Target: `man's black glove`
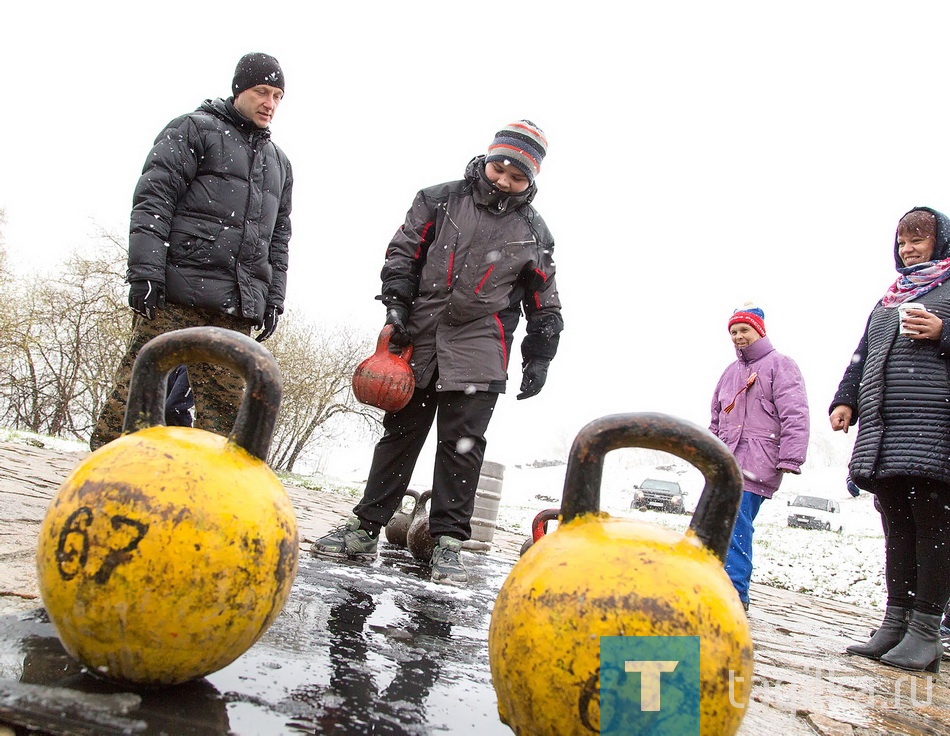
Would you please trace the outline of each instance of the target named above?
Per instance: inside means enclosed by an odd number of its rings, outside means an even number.
[[[137,280],[130,283],[129,297],[128,302],[133,311],[149,320],[154,320],[156,308],[164,306],[164,297],[163,288],[149,280]]]
[[[408,321],[409,311],[403,304],[394,304],[389,306],[387,310],[386,325],[392,325],[393,329],[390,339],[390,345],[400,348],[404,348],[412,343],[412,338],[406,327],[406,322]]]
[[[254,328],[262,331],[255,338],[257,342],[262,343],[273,335],[276,329],[279,317],[276,306],[268,305],[265,309],[262,322]]]
[[[516,398],[520,400],[532,397],[538,394],[541,390],[545,383],[550,360],[546,358],[533,357],[526,360],[523,365],[523,375],[519,393]]]

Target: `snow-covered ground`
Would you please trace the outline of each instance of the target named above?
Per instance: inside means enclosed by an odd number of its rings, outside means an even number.
[[[846,467],[806,469],[800,476],[787,476],[775,498],[764,503],[756,522],[753,581],[820,597],[847,602],[874,610],[884,608],[884,544],[879,515],[873,506],[873,496],[864,492],[855,499],[845,490]],[[685,531],[691,517],[650,511],[631,511],[632,485],[648,477],[678,480],[687,493],[687,509],[694,508],[704,484],[701,473],[673,456],[653,462],[645,462],[636,456],[651,454],[634,451],[616,451],[630,453],[631,457],[612,462],[610,455],[606,458],[601,493],[602,510],[616,516],[626,516]],[[543,509],[559,505],[566,466],[541,468],[510,466],[506,468],[497,526],[528,535],[533,516]],[[788,502],[799,494],[820,496],[837,500],[841,506],[843,533],[788,527]]]

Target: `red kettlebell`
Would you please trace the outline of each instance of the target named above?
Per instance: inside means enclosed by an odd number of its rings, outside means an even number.
[[[352,388],[357,400],[365,404],[379,408],[387,412],[395,412],[404,408],[409,401],[414,391],[414,378],[412,370],[408,363],[413,349],[411,345],[404,348],[398,355],[390,352],[389,345],[393,329],[392,325],[385,325],[379,336],[375,353],[357,366],[352,379]]]
[[[549,521],[557,520],[560,512],[559,508],[549,508],[540,512],[535,516],[531,526],[532,536],[525,539],[520,550],[520,555],[524,555],[527,550],[536,542],[547,534]]]

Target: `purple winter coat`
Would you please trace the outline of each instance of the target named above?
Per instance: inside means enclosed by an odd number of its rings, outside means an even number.
[[[712,399],[710,431],[722,440],[734,454],[743,473],[746,491],[770,498],[780,486],[783,470],[799,474],[801,464],[805,461],[810,429],[808,404],[803,377],[796,363],[790,358],[775,351],[768,337],[763,337],[743,349],[736,349],[738,360],[725,369],[717,385]],[[757,377],[750,388],[736,396],[754,371]],[[723,411],[735,398],[735,406],[729,414]]]

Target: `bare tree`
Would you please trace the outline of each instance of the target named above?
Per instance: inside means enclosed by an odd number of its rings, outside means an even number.
[[[129,340],[131,314],[125,299],[124,274],[128,247],[122,238],[103,231],[91,254],[73,254],[52,278],[33,274],[20,279],[6,271],[2,238],[0,234],[0,423],[38,433],[87,439],[114,381],[114,373]],[[289,471],[312,444],[333,439],[337,433],[354,430],[370,431],[379,427],[380,411],[357,403],[350,387],[355,365],[369,353],[372,341],[347,327],[320,327],[290,309],[267,345],[273,352],[283,375],[284,392],[269,460],[275,469]]]
[[[380,412],[358,403],[352,393],[351,382],[356,365],[368,354],[371,343],[369,337],[357,335],[350,327],[318,326],[289,309],[281,322],[281,327],[266,345],[272,350],[283,376],[284,393],[269,460],[274,469],[292,472],[295,464],[306,450],[318,442],[330,440],[343,428],[342,418],[355,419],[370,429],[378,427]]]
[[[6,261],[7,257],[5,247],[5,238],[2,226],[6,224],[6,217],[4,209],[0,208],[0,277],[6,279],[8,275]]]
[[[5,211],[0,208],[0,333],[7,333],[9,328],[9,317],[10,297],[9,293],[13,282],[13,277],[8,267],[7,256],[4,233],[2,227],[6,223]]]
[[[123,347],[123,317],[127,330],[128,310],[122,308],[121,287],[122,275],[117,271],[121,242],[108,236],[88,255],[77,253],[70,257],[61,269],[58,279],[31,275],[14,283],[7,295],[9,322],[0,339],[0,348],[4,359],[0,367],[0,399],[4,420],[14,427],[55,436],[86,437],[95,419]]]
[[[73,419],[68,428],[71,433],[87,438],[113,385],[115,371],[124,353],[130,334],[132,315],[126,299],[125,268],[127,250],[124,241],[113,234],[102,232],[99,247],[91,258],[75,256],[67,262],[64,288],[76,301],[76,310],[63,318],[66,325],[63,329],[64,343],[74,339],[81,359],[75,367],[75,385],[70,385],[70,407]]]

